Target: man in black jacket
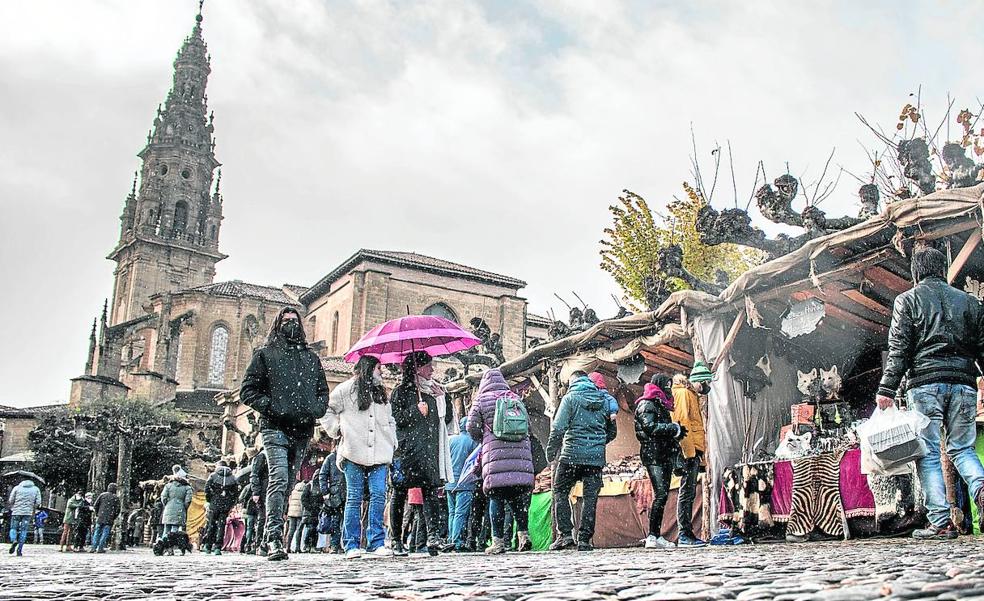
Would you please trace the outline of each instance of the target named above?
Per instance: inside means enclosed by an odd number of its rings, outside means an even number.
[[[976,382],[984,348],[984,310],[976,298],[948,285],[945,280],[948,262],[941,251],[927,248],[914,251],[911,266],[915,287],[896,297],[889,337],[889,354],[875,401],[882,410],[892,407],[903,376],[907,377],[908,405],[930,418],[931,422],[922,434],[929,453],[916,461],[919,479],[924,492],[930,525],[913,533],[914,538],[947,540],[956,538],[958,533],[952,522],[940,462],[940,432],[944,425],[947,431],[947,452],[978,505],[982,529],[984,524],[984,469],[975,452]]]
[[[96,519],[96,528],[93,538],[93,548],[91,552],[104,553],[109,540],[113,524],[120,512],[120,501],[117,493],[117,487],[116,483],[109,483],[107,491],[98,496],[93,507]]]
[[[208,518],[207,534],[202,544],[204,552],[221,556],[221,550],[224,543],[225,528],[229,513],[236,503],[238,498],[238,484],[232,471],[225,461],[219,461],[215,470],[209,477],[205,486],[205,495],[208,506]]]
[[[287,492],[292,489],[294,480],[304,459],[316,420],[324,415],[327,407],[328,389],[326,378],[318,356],[307,347],[298,311],[287,306],[279,314],[274,322],[266,345],[256,351],[244,375],[240,393],[241,401],[259,413],[261,434],[269,472],[265,506],[266,512],[265,536],[268,547],[268,559],[275,561],[288,559],[283,544],[283,518]]]

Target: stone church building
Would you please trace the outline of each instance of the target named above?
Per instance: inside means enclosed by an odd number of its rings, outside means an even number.
[[[99,319],[94,322],[84,372],[72,380],[70,404],[101,397],[116,398],[131,395],[173,405],[196,424],[197,434],[189,437],[199,457],[191,469],[199,471],[222,452],[241,450],[249,434],[249,417],[236,401],[236,392],[254,349],[263,344],[275,315],[287,304],[302,312],[308,339],[322,358],[331,386],[347,378],[352,371],[339,357],[368,330],[383,321],[411,312],[441,315],[467,326],[472,318],[481,318],[500,339],[505,358],[521,355],[527,344],[527,302],[518,295],[525,281],[410,252],[360,250],[310,287],[292,285],[268,286],[237,281],[215,282],[216,264],[227,257],[220,250],[222,220],[226,206],[220,190],[221,172],[215,153],[213,114],[208,109],[206,86],[211,67],[200,14],[175,59],[172,85],[139,154],[141,166],[120,216],[120,236],[108,258],[116,263],[112,295]]]

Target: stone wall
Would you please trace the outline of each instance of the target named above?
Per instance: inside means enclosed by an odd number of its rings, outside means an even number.
[[[4,430],[0,447],[0,457],[4,457],[29,450],[28,434],[37,426],[38,422],[37,418],[3,418],[4,426]]]

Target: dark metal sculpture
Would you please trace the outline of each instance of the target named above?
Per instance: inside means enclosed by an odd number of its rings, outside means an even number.
[[[928,145],[922,137],[900,141],[897,148],[899,161],[903,169],[904,176],[914,182],[923,194],[928,194],[935,191],[936,177],[933,172]]]
[[[942,152],[942,159],[949,172],[948,188],[954,188],[971,187],[980,182],[980,176],[983,165],[976,164],[970,157],[966,156],[966,149],[960,144],[951,142],[944,145]]]

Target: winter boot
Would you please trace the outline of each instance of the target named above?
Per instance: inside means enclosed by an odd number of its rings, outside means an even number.
[[[533,548],[532,542],[527,531],[518,531],[517,536],[518,540],[517,551],[522,552],[531,551]]]
[[[288,555],[283,546],[281,541],[274,540],[269,542],[268,545],[269,551],[267,557],[268,561],[280,561],[288,559]]]
[[[550,551],[557,551],[570,549],[575,547],[576,543],[571,535],[563,535],[552,543],[549,548]]]
[[[984,533],[984,487],[978,490],[975,500],[978,512],[978,528],[980,533]]]
[[[489,547],[485,549],[485,553],[490,555],[501,554],[506,552],[505,542],[503,538],[499,537],[492,537],[492,543]]]

